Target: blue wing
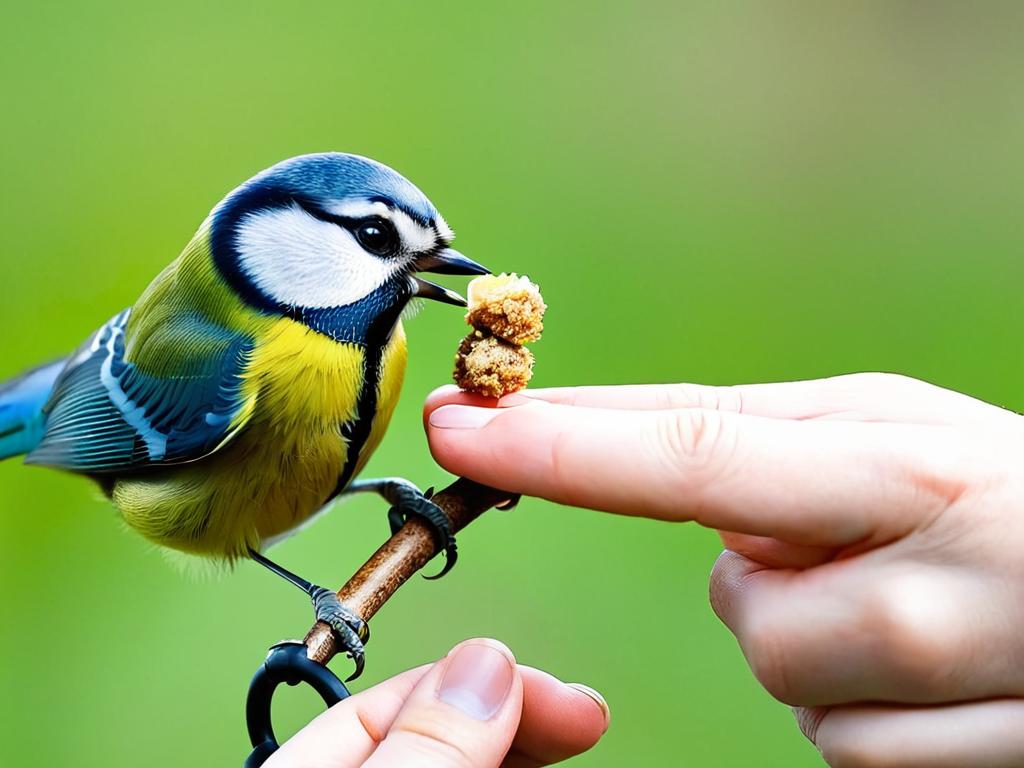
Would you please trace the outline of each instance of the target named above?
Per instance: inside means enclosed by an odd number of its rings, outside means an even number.
[[[125,333],[131,310],[125,310],[104,325],[66,364],[44,409],[45,431],[37,447],[29,453],[26,463],[42,464],[87,473],[104,473],[193,461],[215,451],[236,433],[245,421],[239,421],[249,410],[241,394],[242,376],[252,345],[251,339],[194,317],[182,319],[158,332],[166,353],[180,358],[185,347],[188,367],[171,375],[145,374],[136,364],[125,360]]]
[[[67,360],[60,360],[33,369],[11,380],[0,385],[0,459],[6,458],[31,451],[41,439],[45,424],[43,408],[48,400],[56,380],[66,364]]]

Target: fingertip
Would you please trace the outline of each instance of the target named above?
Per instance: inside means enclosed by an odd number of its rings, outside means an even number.
[[[593,739],[593,744],[608,730],[611,720],[611,713],[609,705],[603,696],[596,690],[582,683],[566,683],[568,688],[578,691],[589,699],[592,703],[596,705],[600,714],[601,724],[601,730],[597,737]]]
[[[454,385],[445,385],[434,390],[427,397],[425,402],[424,411],[428,413],[442,406],[450,404],[458,404],[493,408],[499,405],[500,399],[465,391]]]
[[[454,385],[444,385],[432,391],[425,400],[423,410],[424,424],[428,423],[430,415],[441,407],[448,405],[457,405],[472,406],[480,408],[506,408],[538,402],[539,401],[522,392],[510,393],[499,398],[489,397],[465,391]]]
[[[513,653],[503,643],[487,638],[476,638],[460,643],[446,656],[441,677],[436,690],[436,698],[477,721],[486,722],[496,718],[500,720],[514,709],[518,723],[518,712],[521,707],[521,683],[518,669]]]
[[[435,389],[427,395],[424,405],[424,410],[425,414],[446,403],[455,401],[461,393],[461,390],[456,386],[452,384],[446,384]]]
[[[744,580],[750,573],[765,567],[739,553],[727,549],[720,553],[713,567],[709,581],[709,598],[712,609],[718,618],[729,628],[735,630],[737,619],[738,596],[743,587]]]
[[[519,759],[511,762],[512,765],[544,765],[556,763],[587,751],[596,744],[607,730],[610,722],[610,710],[602,695],[589,686],[578,683],[565,683],[548,673],[534,668],[520,666],[524,687],[523,713],[520,728],[513,745],[513,751]]]
[[[470,645],[479,645],[486,646],[495,650],[504,655],[509,662],[513,665],[517,664],[514,654],[508,646],[499,640],[487,637],[473,637],[465,640],[457,644],[447,653],[445,658],[450,658],[459,650]]]
[[[427,395],[424,402],[422,414],[423,425],[425,430],[429,428],[429,417],[438,408],[448,403],[456,401],[460,390],[454,385],[448,384],[435,389]]]

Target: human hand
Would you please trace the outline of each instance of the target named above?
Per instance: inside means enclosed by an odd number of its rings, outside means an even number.
[[[419,768],[526,768],[553,764],[593,747],[608,726],[608,709],[602,698],[586,686],[566,684],[541,671],[517,664],[508,648],[494,640],[475,639],[462,642],[440,661],[405,672],[334,705],[289,740],[266,762],[266,768],[338,768],[412,766]]]
[[[720,531],[728,548],[715,565],[711,581],[712,606],[736,637],[757,678],[776,698],[795,706],[800,727],[833,766],[1007,767],[1024,765],[1024,468],[1024,418],[1010,412],[909,378],[879,374],[862,374],[818,381],[716,388],[683,385],[576,388],[530,391],[506,398],[497,409],[448,387],[434,393],[425,406],[432,454],[447,470],[499,488],[579,506],[670,520],[692,520]]]

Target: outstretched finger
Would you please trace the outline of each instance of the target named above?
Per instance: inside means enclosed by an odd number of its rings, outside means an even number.
[[[867,540],[897,538],[941,511],[963,492],[969,447],[961,445],[946,427],[830,421],[788,421],[703,409],[630,412],[536,403],[501,409],[446,405],[429,414],[428,436],[433,457],[449,471],[501,489],[582,507],[673,520],[692,520],[716,529],[781,539],[792,543],[840,547]]]
[[[859,373],[821,379],[787,382],[717,386],[686,383],[564,387],[533,389],[507,396],[499,401],[463,392],[453,385],[438,388],[428,397],[425,409],[428,413],[442,405],[455,403],[496,407],[518,404],[527,399],[536,399],[555,404],[592,408],[635,410],[663,410],[698,408],[785,419],[838,419],[854,421],[887,421],[901,423],[948,424],[968,423],[974,426],[1006,415],[1002,409],[956,392],[905,376],[880,373]]]

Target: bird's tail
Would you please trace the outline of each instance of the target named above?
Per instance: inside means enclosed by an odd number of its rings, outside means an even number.
[[[29,452],[38,444],[42,437],[45,425],[45,417],[43,410],[57,379],[67,360],[59,360],[33,369],[9,381],[0,384],[0,460]]]

